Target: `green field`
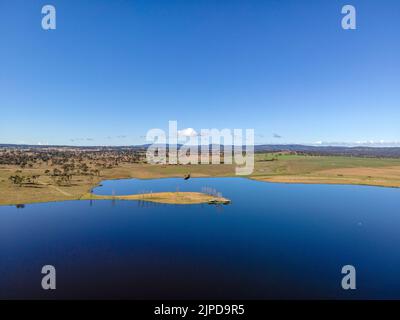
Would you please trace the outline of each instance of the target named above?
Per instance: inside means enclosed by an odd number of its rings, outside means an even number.
[[[316,156],[281,154],[258,154],[256,157],[256,164],[252,177],[259,180],[294,183],[325,183],[348,184],[373,185],[379,186],[400,187],[400,159],[348,157],[340,156]]]

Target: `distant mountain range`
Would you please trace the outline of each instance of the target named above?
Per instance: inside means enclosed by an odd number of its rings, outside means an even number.
[[[376,157],[400,157],[400,147],[371,147],[359,146],[355,147],[339,146],[318,146],[296,145],[259,145],[255,146],[255,152],[267,152],[290,151],[304,153],[308,154],[323,155],[336,155],[353,156]]]
[[[254,150],[257,152],[284,152],[282,151],[301,153],[312,155],[336,155],[351,156],[374,157],[389,157],[400,158],[400,147],[373,147],[359,146],[355,147],[345,146],[315,146],[291,144],[290,145],[284,144],[279,145],[265,144],[263,145],[255,145]],[[130,146],[78,146],[56,145],[31,145],[9,144],[0,144],[0,148],[34,149],[52,149],[56,148],[63,149],[86,150],[125,150],[129,149],[136,150],[145,150],[150,146],[149,144]],[[224,146],[220,146],[221,150],[223,150]],[[178,148],[182,146],[178,144]],[[208,147],[211,149],[211,145]]]

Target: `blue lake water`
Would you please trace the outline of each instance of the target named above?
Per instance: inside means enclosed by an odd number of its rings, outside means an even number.
[[[134,299],[215,298],[299,299],[310,298],[371,298],[375,299],[400,298],[400,189],[356,186],[281,184],[260,182],[241,178],[199,178],[186,180],[170,178],[153,180],[124,180],[106,181],[93,191],[98,194],[114,194],[118,195],[153,191],[201,191],[206,187],[213,188],[232,201],[230,205],[222,206],[206,205],[168,205],[147,203],[139,201],[72,201],[27,205],[23,208],[0,206],[0,298],[130,298]],[[54,292],[41,290],[41,267],[48,264],[54,265],[57,271],[57,288]],[[348,264],[356,267],[357,289],[344,291],[341,287],[341,267]]]

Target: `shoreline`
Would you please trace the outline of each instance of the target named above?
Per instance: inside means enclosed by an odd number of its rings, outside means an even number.
[[[388,188],[400,188],[400,183],[396,183],[390,184],[382,182],[383,183],[366,183],[360,179],[354,178],[353,177],[354,181],[351,181],[351,178],[337,179],[332,177],[304,176],[300,176],[292,175],[294,176],[284,175],[256,176],[252,175],[248,176],[226,175],[216,176],[206,176],[202,175],[197,177],[195,173],[190,179],[205,178],[240,178],[253,180],[257,181],[273,183],[290,184],[305,184],[328,185],[340,185],[363,186],[377,187]],[[103,180],[95,185],[91,189],[98,187],[105,181],[128,180],[134,179],[146,181],[147,180],[154,180],[174,178],[183,178],[177,175],[175,176],[171,176],[149,177],[144,178],[138,177],[127,177],[123,178],[119,177],[115,178],[108,178]],[[347,182],[339,181],[337,180],[345,180],[349,180]],[[311,181],[314,179],[320,181]]]
[[[261,177],[254,176],[253,176],[247,178],[257,181],[273,183],[292,184],[305,184],[309,185],[313,184],[318,185],[340,185],[359,186],[363,186],[385,188],[400,188],[400,184],[396,183],[391,184],[386,182],[378,183],[369,182],[365,181],[361,181],[356,179],[355,178],[353,182],[351,179],[338,179],[326,177],[318,177],[312,176],[308,177],[284,176],[259,176]]]
[[[136,194],[128,195],[98,195],[90,193],[87,193],[81,196],[67,199],[63,199],[28,201],[17,203],[0,203],[0,206],[12,206],[45,203],[72,201],[108,200],[129,201],[142,201],[166,204],[184,205],[193,204],[230,204],[231,201],[227,198],[214,196],[199,192],[157,192],[155,193]]]
[[[226,204],[231,203],[229,199],[222,197],[217,197],[198,192],[160,192],[140,194],[122,195],[98,195],[89,192],[97,187],[105,181],[124,180],[136,179],[141,180],[146,180],[170,178],[181,178],[178,176],[171,176],[167,177],[163,177],[141,178],[124,177],[126,178],[108,178],[95,183],[89,188],[87,192],[79,196],[73,196],[65,198],[60,196],[50,199],[21,201],[17,202],[13,201],[0,201],[0,206],[11,206],[32,204],[39,203],[45,203],[69,201],[90,200],[114,200],[137,201],[144,201],[168,204],[200,204],[205,203]],[[393,188],[400,188],[399,184],[376,184],[358,180],[352,181],[348,178],[338,179],[325,177],[307,176],[217,176],[204,176],[198,177],[194,176],[193,179],[198,178],[241,178],[270,183],[295,184],[335,185],[363,186],[368,187]]]
[[[0,205],[12,205],[64,201],[81,199],[105,181],[136,179],[141,180],[177,178],[183,178],[190,172],[191,178],[244,178],[262,182],[292,184],[347,185],[352,185],[389,188],[400,188],[400,160],[354,158],[344,157],[328,157],[293,155],[281,155],[277,161],[261,161],[267,156],[260,154],[256,160],[253,174],[245,176],[237,176],[233,166],[228,164],[215,165],[207,164],[199,166],[181,165],[170,165],[130,164],[124,163],[115,167],[103,169],[97,175],[77,173],[73,174],[71,179],[66,182],[58,183],[57,177],[49,173],[49,168],[58,169],[59,165],[46,165],[42,164],[32,168],[21,168],[14,165],[0,165]],[[36,176],[36,180],[20,184],[10,181],[11,175],[18,175],[28,177]],[[164,203],[175,203],[167,197],[175,198],[170,194],[155,201]],[[142,200],[154,201],[154,196],[142,196]],[[94,168],[94,163],[89,164]],[[202,199],[203,203],[208,201]]]

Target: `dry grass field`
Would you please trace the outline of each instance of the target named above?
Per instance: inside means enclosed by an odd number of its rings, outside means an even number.
[[[167,166],[159,165],[137,164],[122,164],[114,168],[101,170],[100,176],[80,175],[73,175],[68,184],[58,184],[48,175],[44,173],[48,168],[45,166],[40,166],[36,168],[24,169],[14,166],[0,166],[0,205],[26,204],[29,203],[70,200],[75,200],[79,199],[103,180],[129,178],[136,178],[145,179],[169,177],[182,177],[190,172],[192,177],[219,176],[232,176],[234,173],[234,167],[230,165],[203,165],[193,166],[171,165]],[[9,179],[17,170],[21,171],[20,175],[27,176],[38,175],[39,177],[35,183],[25,183],[20,186],[12,183]],[[176,199],[170,202],[163,196],[163,203],[176,203]],[[204,199],[200,202],[207,202],[210,198]],[[196,201],[193,197],[190,201]],[[186,202],[182,200],[181,203]]]

